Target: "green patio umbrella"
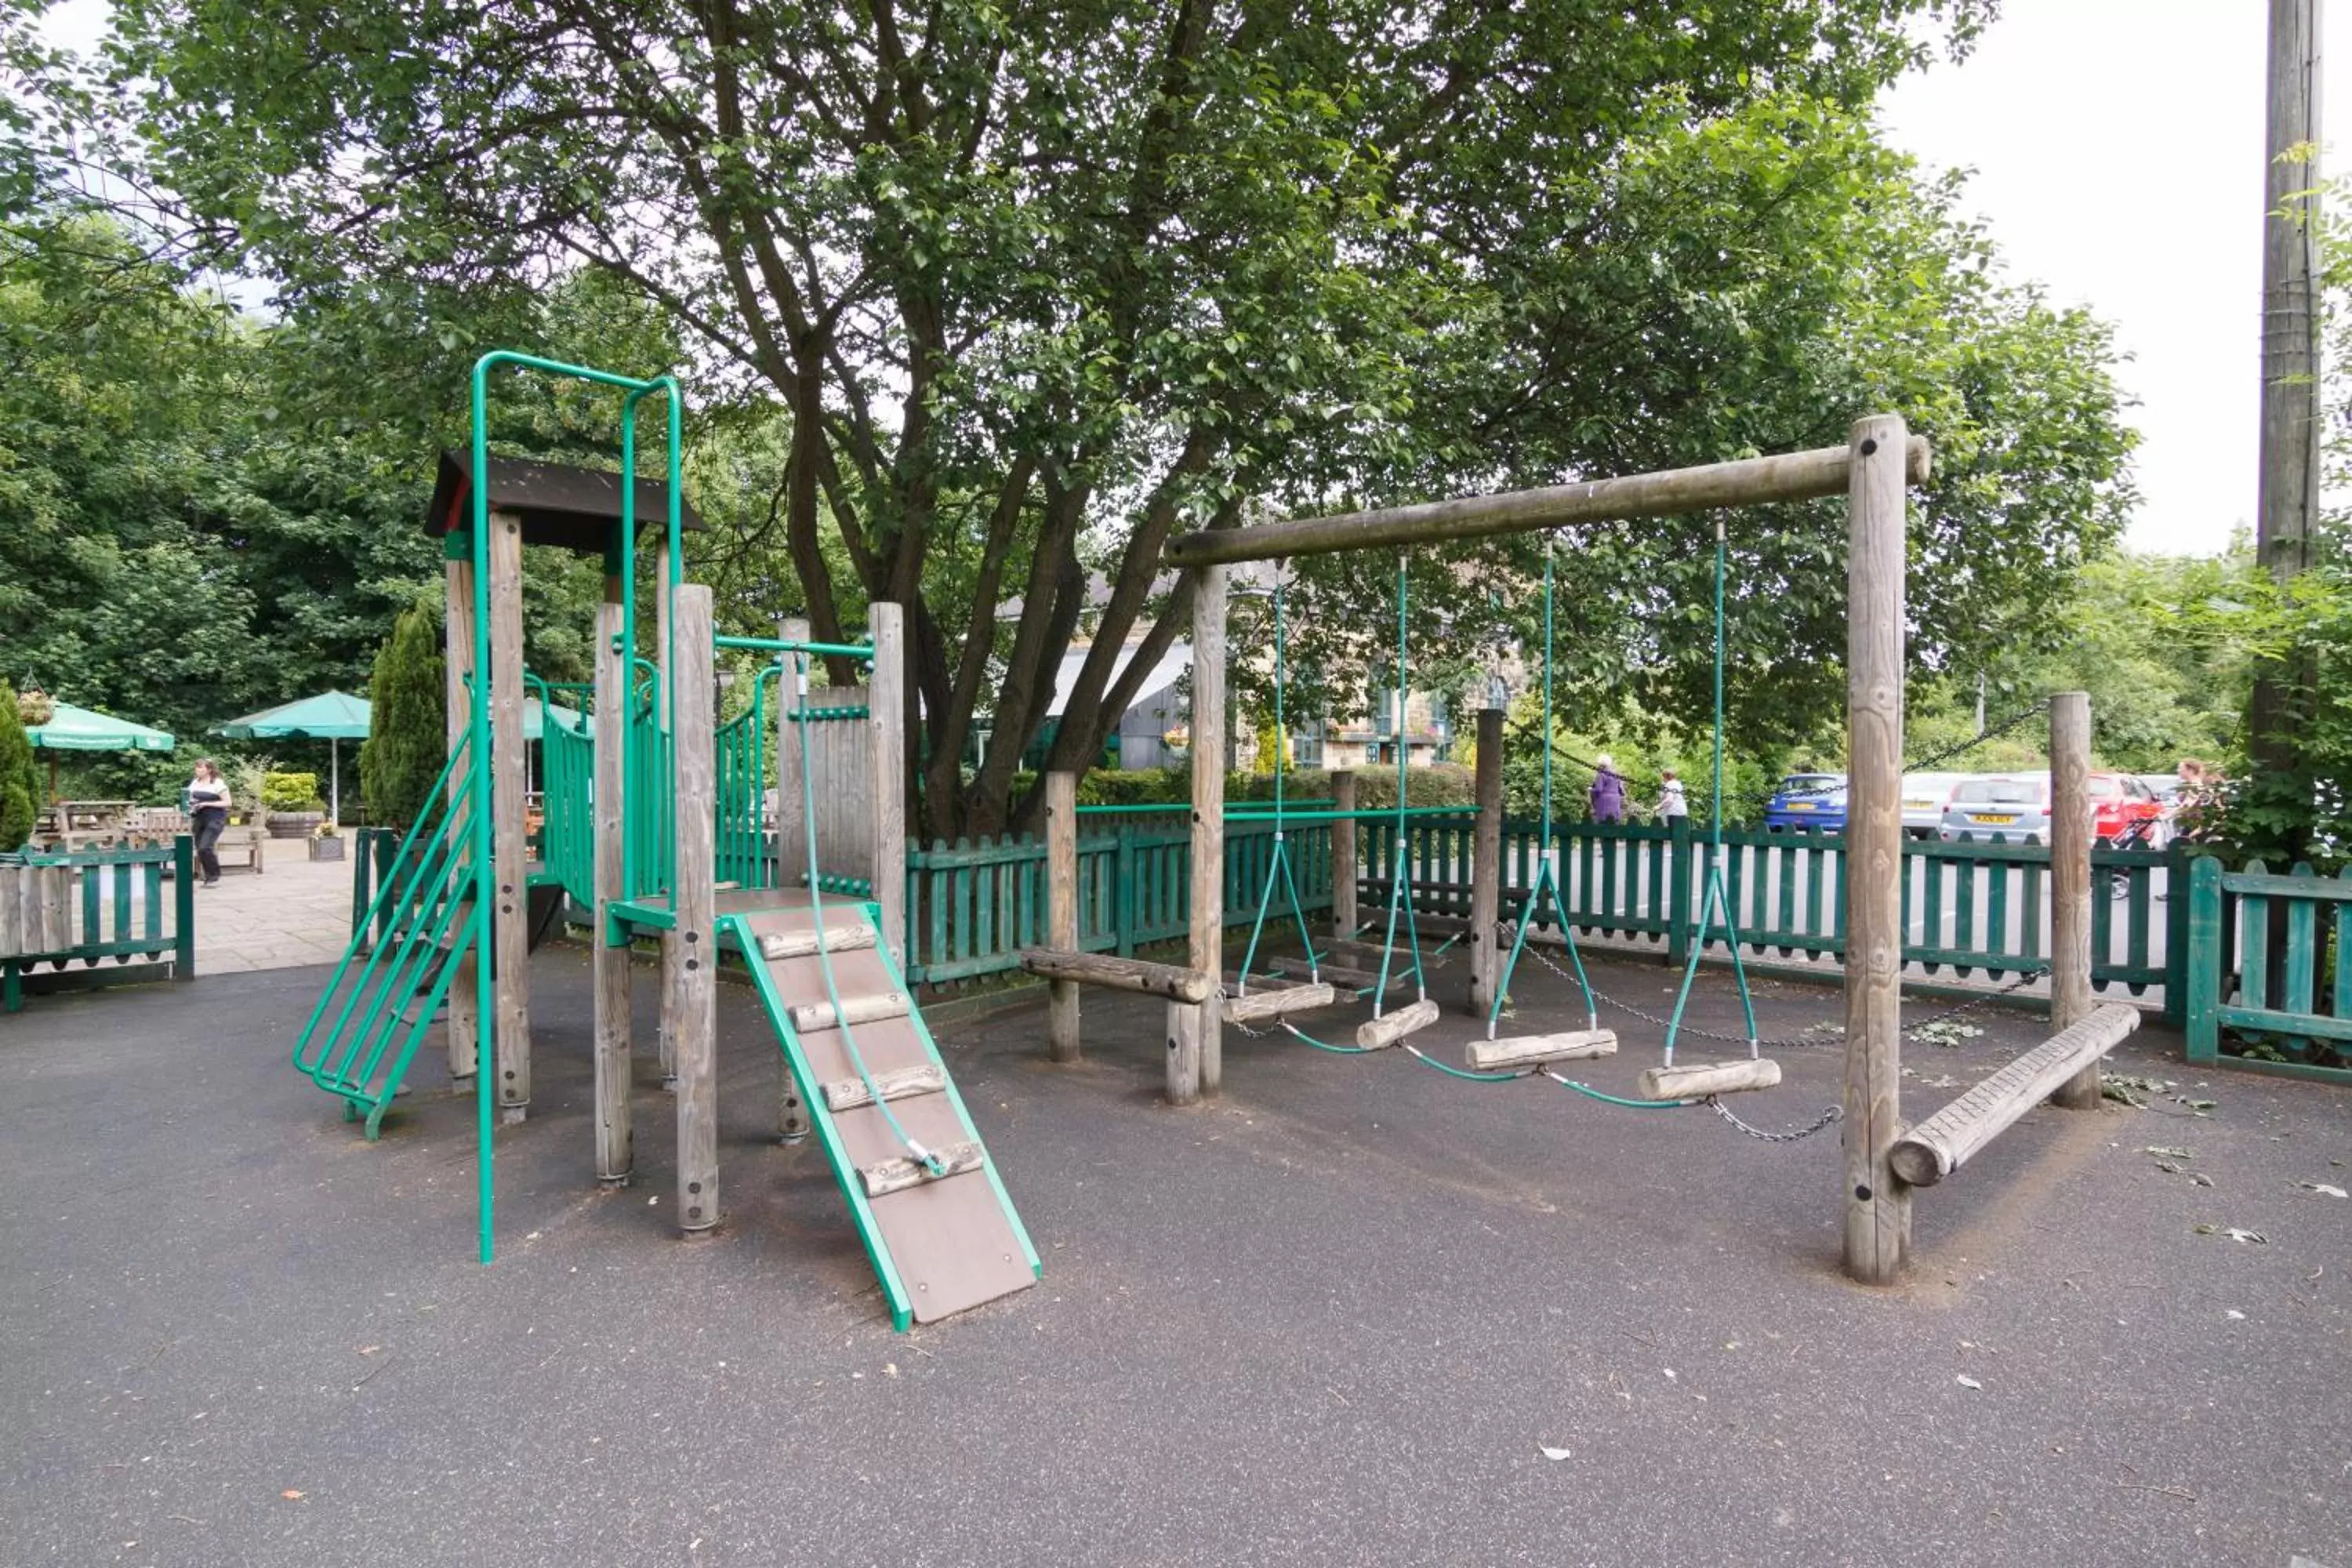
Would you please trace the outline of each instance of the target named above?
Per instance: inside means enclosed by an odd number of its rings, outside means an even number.
[[[368,700],[339,691],[330,691],[274,707],[215,727],[214,732],[232,739],[312,738],[331,741],[331,807],[334,819],[340,823],[339,743],[341,739],[364,739],[370,732],[372,708]],[[525,700],[524,730],[526,742],[540,741],[543,729],[542,704],[536,698]],[[574,729],[585,727],[583,714],[557,704],[549,706],[559,722]]]
[[[172,752],[176,739],[169,732],[59,701],[54,702],[52,718],[41,725],[27,727],[26,733],[33,748],[51,751],[123,751]],[[52,800],[57,798],[57,757],[49,757],[49,794]]]
[[[212,732],[235,739],[328,739],[331,749],[331,820],[341,823],[339,743],[342,739],[363,739],[370,732],[371,705],[367,700],[335,689],[276,706],[214,727]]]

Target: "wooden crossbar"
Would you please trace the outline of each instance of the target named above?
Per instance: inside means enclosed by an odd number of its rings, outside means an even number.
[[[1161,996],[1172,1001],[1195,1005],[1208,1000],[1213,988],[1211,975],[1189,968],[1112,955],[1045,948],[1030,948],[1020,951],[1019,959],[1024,970],[1041,976]]]
[[[1999,1134],[2138,1027],[2141,1017],[2137,1008],[2109,1003],[2012,1061],[1906,1132],[1894,1145],[1888,1160],[1904,1182],[1915,1186],[1936,1185]]]

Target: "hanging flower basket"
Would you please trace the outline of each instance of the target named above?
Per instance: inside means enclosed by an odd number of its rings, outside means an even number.
[[[47,693],[37,688],[28,688],[16,696],[19,719],[27,728],[47,725],[55,716],[55,701]]]

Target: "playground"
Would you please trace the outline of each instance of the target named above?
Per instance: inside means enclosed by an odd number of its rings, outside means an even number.
[[[1893,1291],[1841,1278],[1834,1134],[1774,1146],[1699,1111],[1656,1116],[1592,1104],[1541,1080],[1466,1085],[1390,1052],[1350,1059],[1228,1031],[1223,1094],[1185,1111],[1163,1104],[1160,1002],[1123,995],[1089,1003],[1086,1061],[1051,1064],[1040,1003],[933,1026],[1046,1267],[1036,1289],[899,1335],[820,1151],[775,1142],[777,1049],[750,986],[719,987],[719,1098],[730,1217],[709,1240],[676,1242],[667,1118],[644,1119],[638,1184],[603,1192],[584,1177],[593,1096],[590,955],[551,944],[531,960],[538,1073],[530,1118],[498,1131],[503,1247],[494,1268],[473,1261],[472,1099],[426,1065],[373,1145],[317,1110],[317,1091],[284,1065],[324,973],[294,969],[54,998],[12,1022],[0,1061],[0,1211],[11,1333],[0,1520],[7,1563],[302,1564],[336,1561],[627,1563],[1297,1563],[2278,1564],[2352,1561],[2352,1375],[2343,1200],[2352,1146],[2341,1090],[2182,1068],[2179,1036],[2144,1028],[2109,1058],[2110,1081],[2147,1108],[2040,1109],[1918,1205],[1912,1267]],[[1985,1005],[1961,1016],[1983,1036],[1908,1045],[1906,1090],[1941,1100],[2047,1033],[2034,1014]],[[1786,1048],[1772,1110],[1806,1118],[1839,1097],[1840,1047]],[[1783,1037],[1839,1016],[1834,989],[1761,983],[1759,1024]],[[1427,1048],[1456,1054],[1471,1036],[1459,949],[1432,977],[1449,1011]],[[1655,963],[1594,962],[1596,984],[1664,1004],[1675,977]],[[1537,965],[1517,1005],[1572,1016],[1574,986]],[[1737,1027],[1737,998],[1706,973],[1693,1019]],[[1577,1064],[1594,1085],[1630,1092],[1643,1057]],[[658,1096],[656,1064],[639,1058],[638,1097]],[[1914,1029],[1947,1005],[1910,1003]]]

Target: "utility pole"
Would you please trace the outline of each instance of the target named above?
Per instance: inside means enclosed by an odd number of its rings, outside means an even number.
[[[2318,201],[2319,74],[2321,0],[2269,0],[2260,464],[2257,519],[2258,560],[2282,585],[2308,567],[2318,500],[2320,441],[2318,316],[2314,300]],[[2299,658],[2257,681],[2250,726],[2254,764],[2263,772],[2290,772],[2295,764],[2294,705],[2309,673]]]

